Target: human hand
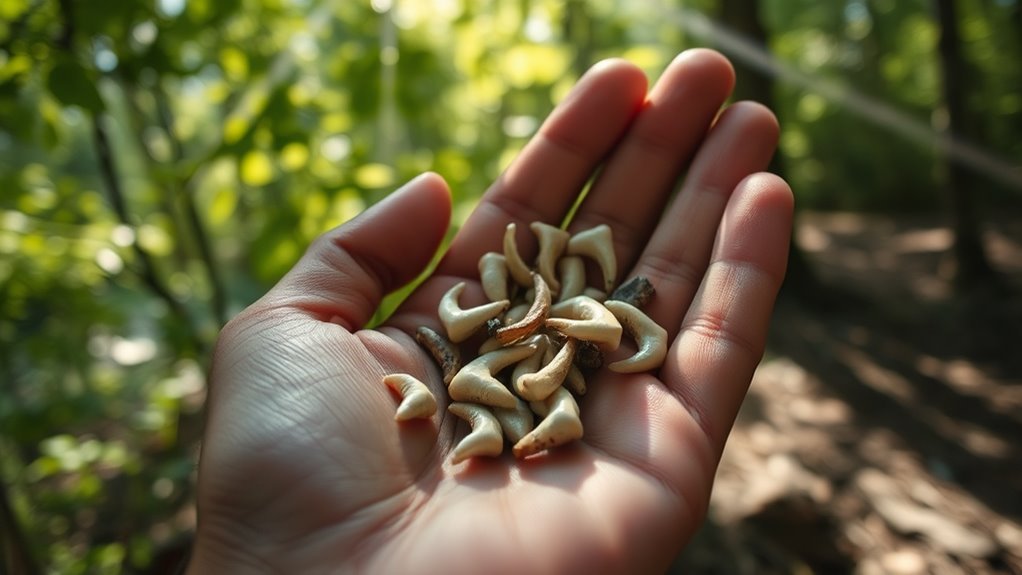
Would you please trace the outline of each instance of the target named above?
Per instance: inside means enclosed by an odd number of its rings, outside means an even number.
[[[380,329],[363,329],[384,295],[415,278],[431,260],[450,222],[450,195],[436,175],[422,175],[352,221],[322,236],[277,286],[224,327],[213,362],[207,429],[200,462],[197,536],[189,571],[196,573],[442,572],[533,573],[662,572],[702,521],[720,453],[764,347],[769,316],[785,270],[793,197],[782,179],[763,173],[775,148],[778,130],[773,114],[758,104],[737,103],[718,114],[734,83],[733,71],[722,55],[695,49],[675,59],[647,96],[645,75],[623,60],[601,63],[583,77],[500,179],[488,190],[436,269]],[[601,370],[580,402],[585,434],[581,441],[523,461],[509,455],[451,464],[449,454],[468,426],[448,414],[440,372],[411,336],[420,324],[440,329],[436,311],[440,296],[457,281],[467,281],[465,307],[482,302],[476,265],[484,251],[499,251],[507,222],[559,224],[596,170],[599,176],[568,229],[572,232],[606,222],[613,228],[620,280],[643,274],[658,290],[645,311],[669,332],[670,350],[659,372],[623,375]],[[411,373],[431,386],[441,406],[431,421],[394,422],[395,399],[381,381],[385,373]],[[682,174],[685,180],[677,196],[671,194]]]

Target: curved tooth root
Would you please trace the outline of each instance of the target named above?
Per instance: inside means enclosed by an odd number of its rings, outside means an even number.
[[[578,256],[564,256],[558,262],[558,268],[560,283],[560,289],[558,293],[558,302],[562,302],[573,297],[582,294],[586,287],[586,273],[584,260]]]
[[[497,301],[466,309],[460,308],[459,299],[465,287],[465,282],[459,282],[450,288],[441,299],[438,309],[438,314],[450,340],[455,343],[462,342],[470,337],[485,325],[487,321],[494,318],[507,309],[510,303],[508,300]]]
[[[667,332],[638,308],[623,301],[609,300],[603,305],[617,317],[624,329],[636,342],[638,350],[634,355],[626,359],[611,363],[607,368],[618,373],[635,373],[655,369],[661,366],[667,352]]]
[[[383,382],[403,399],[397,409],[394,420],[401,421],[430,417],[437,411],[437,403],[433,395],[425,384],[409,374],[399,373],[387,375],[383,378]]]
[[[577,365],[571,365],[563,383],[563,386],[576,395],[581,396],[585,395],[587,391],[587,386],[584,375]]]
[[[532,306],[530,303],[523,303],[514,306],[507,310],[507,311],[504,315],[504,323],[508,325],[516,323],[525,318]]]
[[[540,369],[543,363],[545,354],[552,343],[546,334],[537,334],[528,339],[527,342],[536,344],[536,351],[531,355],[516,363],[512,372],[511,379],[512,382],[525,375],[534,373]]]
[[[516,225],[513,223],[509,223],[506,228],[503,243],[504,254],[507,266],[512,278],[520,285],[524,287],[529,287],[533,283],[531,271],[520,255],[517,245],[516,238]]]
[[[519,441],[534,429],[534,415],[527,402],[517,398],[517,405],[515,409],[503,408],[491,408],[500,425],[505,435],[512,444]]]
[[[513,448],[513,454],[518,458],[523,458],[541,451],[567,443],[581,438],[583,434],[583,428],[579,415],[578,405],[569,392],[562,387],[558,387],[544,403],[547,413],[543,420],[528,434],[515,444]]]
[[[557,227],[541,222],[533,222],[530,227],[538,239],[539,249],[536,259],[536,266],[552,291],[556,293],[560,290],[560,284],[556,271],[556,264],[564,250],[570,237],[568,232]]]
[[[448,389],[449,396],[455,401],[479,403],[494,407],[515,408],[516,398],[507,387],[493,376],[501,370],[535,353],[536,343],[527,343],[498,349],[485,354],[466,364],[454,377]]]
[[[537,401],[544,400],[552,394],[562,384],[571,368],[576,348],[576,340],[569,338],[546,365],[533,373],[524,374],[513,380],[515,389],[520,397],[529,401]]]
[[[587,296],[582,295],[552,306],[550,310],[550,317],[544,322],[547,327],[556,330],[569,337],[589,341],[606,346],[610,350],[616,349],[619,345],[622,332],[622,327],[616,317],[601,303]]]
[[[448,406],[448,411],[468,422],[473,430],[459,442],[452,452],[452,463],[459,463],[471,457],[480,456],[497,456],[502,453],[504,442],[501,426],[495,415],[484,406],[468,403],[453,403]]]
[[[571,236],[566,247],[566,253],[570,255],[579,255],[586,256],[596,261],[602,271],[604,283],[603,290],[609,293],[613,288],[617,273],[617,265],[611,228],[607,224],[602,224],[580,232]]]
[[[480,274],[480,281],[484,292],[490,301],[499,301],[509,299],[508,290],[508,270],[505,256],[495,252],[488,252],[481,257],[478,265]]]
[[[534,284],[535,294],[529,310],[523,318],[519,321],[496,330],[495,336],[497,340],[506,345],[520,341],[532,334],[543,325],[550,312],[551,306],[551,293],[545,281],[540,274],[532,273],[531,277]]]

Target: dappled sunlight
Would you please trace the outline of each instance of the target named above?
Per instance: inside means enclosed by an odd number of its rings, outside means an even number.
[[[925,252],[932,252],[936,253],[945,252],[952,247],[953,235],[949,228],[938,228],[936,229],[918,230],[905,232],[895,235],[891,241],[891,247],[894,251],[902,253]]]
[[[812,258],[821,278],[839,285],[855,286],[869,294],[887,297],[907,297],[917,300],[934,302],[945,301],[952,297],[954,268],[950,253],[953,243],[953,232],[940,216],[908,216],[899,218],[885,215],[870,215],[841,212],[805,212],[798,218],[795,241]],[[1022,235],[1013,219],[1008,216],[991,218],[984,238],[989,246],[991,259],[1010,277],[1022,271]]]
[[[853,346],[839,345],[835,350],[835,355],[848,366],[860,381],[882,393],[891,396],[904,403],[911,403],[917,399],[915,389],[904,376],[894,370],[885,368],[876,362],[866,353]]]
[[[680,563],[692,572],[717,564],[707,557],[742,556],[757,570],[833,572],[855,565],[856,572],[1000,572],[998,565],[1017,565],[1022,553],[1022,509],[1015,494],[1022,485],[1018,464],[1022,457],[1022,366],[1016,361],[1021,309],[1003,297],[982,308],[955,306],[950,276],[943,267],[951,231],[934,218],[808,213],[803,216],[797,236],[827,286],[838,295],[827,308],[804,307],[789,299],[777,307],[767,357],[760,365],[722,459],[707,524]],[[1021,239],[1014,221],[994,219],[985,239],[1007,251],[1017,250]],[[1009,283],[1022,279],[1022,259],[1000,261]],[[737,572],[742,564],[737,558],[728,567]]]
[[[1002,547],[1013,553],[1022,552],[1018,515],[985,499],[987,492],[972,493],[955,478],[973,471],[948,461],[937,451],[916,444],[912,435],[900,435],[897,421],[872,417],[832,392],[834,382],[823,379],[786,356],[768,359],[760,366],[722,460],[711,503],[709,524],[703,529],[687,559],[699,566],[698,554],[715,548],[714,554],[742,554],[757,548],[779,554],[765,564],[808,561],[811,566],[851,564],[882,567],[885,573],[900,565],[920,567],[916,572],[930,572],[962,562],[976,566],[997,555]],[[964,449],[978,457],[1002,459],[1018,455],[1016,448],[980,426],[931,409],[928,423],[950,442],[962,442]]]
[[[611,56],[629,59],[653,80],[681,50],[710,46],[725,52],[739,70],[735,95],[771,105],[782,124],[777,169],[792,184],[800,211],[794,238],[813,273],[812,296],[779,305],[769,355],[760,367],[722,461],[705,537],[692,544],[689,557],[707,556],[692,572],[987,572],[1022,568],[1021,492],[1022,384],[1018,347],[1022,322],[1021,137],[1019,0],[967,4],[958,17],[966,65],[964,131],[951,135],[956,120],[942,85],[941,24],[928,4],[851,0],[834,3],[611,2],[323,1],[125,0],[86,10],[81,2],[0,2],[0,429],[0,482],[41,572],[172,573],[189,550],[195,525],[195,471],[209,366],[218,329],[277,282],[319,234],[354,217],[424,170],[439,172],[452,190],[452,238],[496,177],[519,178],[513,160],[591,64]],[[976,291],[960,290],[953,184],[975,201],[977,236],[998,279]],[[411,288],[386,298],[378,314],[384,318]]]
[[[779,81],[817,94],[825,100],[851,113],[858,119],[881,127],[885,130],[920,145],[936,147],[953,159],[1017,191],[1022,190],[1022,171],[1011,159],[958,137],[951,136],[890,102],[875,98],[846,83],[840,82],[819,73],[826,65],[840,59],[839,50],[816,32],[796,47],[800,61],[796,64],[781,58],[697,10],[683,7],[663,7],[670,19],[689,33],[711,45],[717,46],[731,57]],[[933,23],[919,20],[923,27],[931,30],[928,38],[935,39]],[[917,38],[924,37],[918,25],[914,31]]]
[[[1012,381],[990,373],[966,358],[951,358],[944,360],[922,353],[917,359],[915,366],[919,373],[929,377],[942,380],[961,394],[982,398],[990,410],[1012,416],[1022,422],[1022,386],[1019,381]]]

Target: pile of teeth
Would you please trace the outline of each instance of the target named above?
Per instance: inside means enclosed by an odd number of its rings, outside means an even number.
[[[611,229],[604,224],[572,235],[557,227],[537,222],[530,224],[540,246],[532,268],[521,257],[515,240],[516,226],[510,223],[505,230],[502,253],[489,252],[479,260],[480,282],[489,302],[472,308],[462,308],[458,302],[466,282],[455,284],[442,298],[437,311],[446,335],[420,326],[415,339],[435,358],[452,401],[447,410],[468,422],[472,430],[454,449],[451,460],[456,463],[475,456],[500,456],[507,439],[519,459],[582,438],[583,430],[576,397],[586,394],[586,374],[602,367],[604,353],[617,349],[623,333],[634,339],[638,350],[633,356],[609,364],[606,368],[619,373],[634,373],[659,368],[667,352],[667,332],[641,311],[655,291],[647,279],[638,276],[613,290],[617,271]],[[407,374],[390,374],[383,381],[402,398],[395,417],[399,421],[433,416],[438,404],[426,385]],[[474,359],[463,364],[460,346],[484,330],[488,335]],[[586,259],[594,261],[601,271],[600,287],[587,286]]]

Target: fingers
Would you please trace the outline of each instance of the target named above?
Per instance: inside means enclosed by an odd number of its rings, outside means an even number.
[[[318,238],[295,266],[259,303],[264,306],[293,306],[326,321],[333,321],[352,331],[361,327],[370,319],[383,296],[414,279],[428,264],[435,254],[448,227],[451,209],[450,193],[444,181],[436,174],[423,174],[350,221]]]
[[[757,174],[742,181],[727,205],[709,266],[661,371],[661,377],[675,395],[679,397],[705,433],[718,457],[764,349],[768,324],[775,298],[785,273],[792,218],[792,195],[784,180],[769,174]]]
[[[519,223],[519,238],[523,253],[530,254],[534,241],[526,226],[534,220],[559,225],[596,168],[621,137],[642,105],[646,89],[646,77],[636,66],[619,60],[610,60],[594,66],[579,82],[569,96],[559,105],[513,163],[483,197],[479,205],[454,239],[448,256],[440,263],[437,273],[460,277],[475,277],[478,258],[487,251],[499,248],[506,224],[513,221]]]
[[[776,147],[778,132],[777,121],[770,111],[761,105],[749,102],[739,102],[722,113],[696,154],[679,194],[668,208],[632,271],[632,276],[641,275],[650,279],[658,292],[646,310],[652,318],[667,329],[669,338],[673,339],[678,329],[678,319],[685,313],[702,279],[718,229],[732,190],[748,175],[766,169]]]
[[[729,62],[719,53],[704,49],[693,49],[680,54],[665,71],[651,92],[643,109],[610,159],[580,208],[570,229],[576,231],[606,223],[613,229],[618,259],[623,264],[620,269],[627,270],[651,234],[679,178],[734,86],[734,72]]]

